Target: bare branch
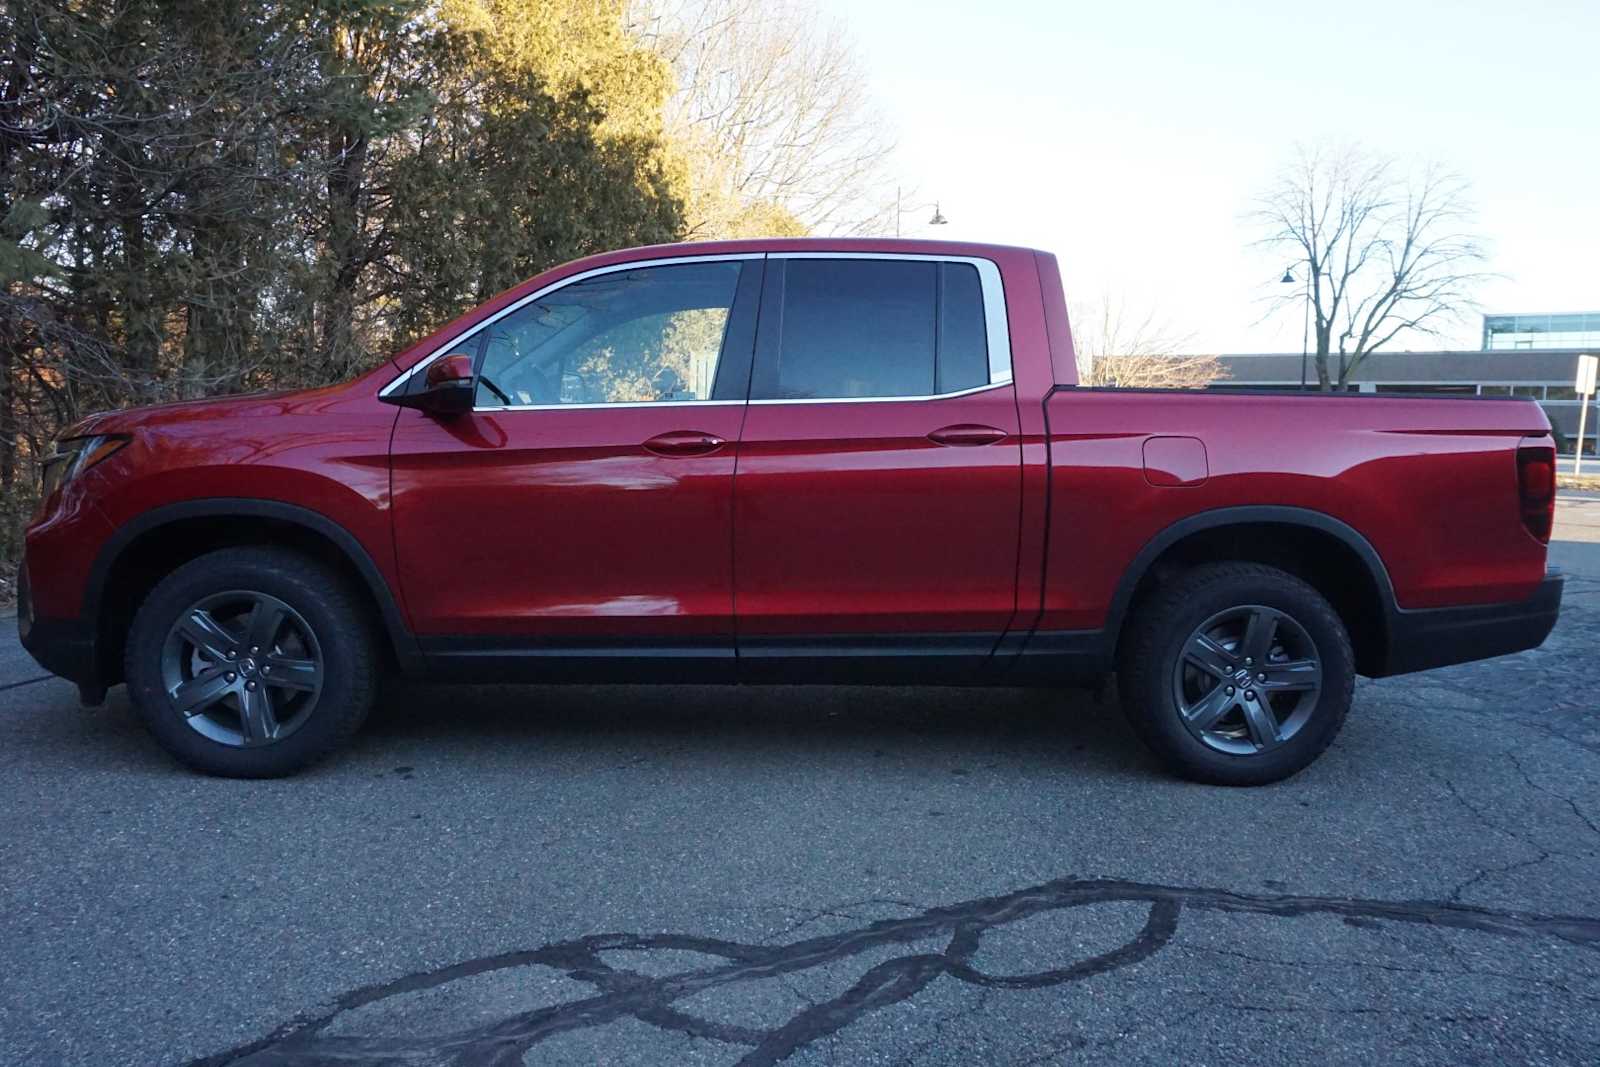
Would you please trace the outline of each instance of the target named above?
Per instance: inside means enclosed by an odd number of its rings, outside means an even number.
[[[1473,308],[1472,290],[1489,275],[1478,269],[1486,254],[1473,233],[1470,191],[1462,179],[1433,165],[1414,175],[1400,174],[1396,161],[1356,148],[1303,148],[1259,200],[1251,216],[1262,234],[1256,245],[1285,252],[1302,284],[1314,323],[1314,347],[1319,384],[1325,389],[1344,386],[1368,355],[1408,331],[1436,335]],[[1300,299],[1280,295],[1273,301],[1274,310],[1299,309]],[[1330,366],[1330,355],[1339,355],[1337,366]]]
[[[883,228],[887,161],[892,146],[881,120],[861,93],[865,78],[853,45],[840,26],[824,19],[803,0],[634,0],[629,11],[630,26],[672,64],[678,87],[668,109],[668,126],[684,149],[690,175],[689,232],[696,238],[750,236],[757,232],[853,234]]]
[[[1074,306],[1070,314],[1081,381],[1087,385],[1126,388],[1201,388],[1228,377],[1227,371],[1213,355],[1178,355],[1191,339],[1175,333],[1152,312],[1129,312],[1121,301],[1105,295],[1098,303]]]

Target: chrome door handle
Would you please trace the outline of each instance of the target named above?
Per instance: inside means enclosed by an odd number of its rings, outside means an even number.
[[[684,430],[659,434],[643,442],[642,448],[654,454],[666,457],[676,457],[708,454],[716,451],[728,442],[723,439],[707,432]]]
[[[995,427],[977,424],[957,424],[932,431],[926,436],[936,443],[949,446],[979,446],[1001,442],[1008,437],[1007,432]]]

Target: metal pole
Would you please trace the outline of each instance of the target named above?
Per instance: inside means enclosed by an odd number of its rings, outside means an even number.
[[[1597,417],[1596,424],[1596,445],[1597,455],[1600,455],[1600,390],[1598,390],[1591,396],[1595,400],[1596,406]],[[1583,444],[1581,437],[1578,444],[1578,454],[1581,455]],[[1575,474],[1577,473],[1576,468],[1576,456],[1575,459]]]
[[[1589,416],[1589,397],[1578,397],[1578,449],[1573,454],[1573,476],[1581,475],[1584,470],[1584,422]]]
[[[1310,275],[1308,269],[1304,299],[1302,339],[1302,353],[1300,383],[1301,392],[1307,389],[1307,360],[1309,317],[1309,313],[1311,301],[1310,293],[1311,283]]]
[[[1573,454],[1573,477],[1576,478],[1584,472],[1584,424],[1589,416],[1589,402],[1596,397],[1600,397],[1600,391],[1585,398],[1583,394],[1578,394],[1578,449]],[[1600,421],[1595,426],[1595,451],[1600,454]]]

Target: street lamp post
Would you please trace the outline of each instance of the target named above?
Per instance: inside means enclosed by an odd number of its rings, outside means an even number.
[[[1305,391],[1307,387],[1307,372],[1309,317],[1309,313],[1311,301],[1310,290],[1310,275],[1308,271],[1305,287],[1303,310],[1302,345],[1302,354],[1300,372],[1300,391]],[[1282,284],[1291,284],[1296,281],[1291,268],[1286,270],[1281,280]]]
[[[898,238],[902,236],[902,216],[905,210],[915,210],[919,207],[925,207],[927,204],[915,205],[909,209],[904,209],[902,205],[902,190],[898,185],[896,191],[895,216],[895,236]],[[935,201],[933,205],[934,211],[927,224],[931,226],[940,226],[948,224],[948,219],[942,215],[939,202]]]

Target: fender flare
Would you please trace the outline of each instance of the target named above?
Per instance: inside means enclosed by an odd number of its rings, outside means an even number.
[[[340,524],[317,511],[284,502],[250,498],[199,498],[154,508],[122,524],[106,542],[90,568],[84,596],[83,617],[99,623],[104,596],[113,569],[126,550],[141,537],[170,524],[200,518],[254,517],[271,519],[296,525],[322,536],[332,543],[356,570],[379,609],[382,625],[404,669],[423,663],[421,650],[405,619],[393,590],[361,542]]]
[[[1239,525],[1275,525],[1308,528],[1334,537],[1353,552],[1363,563],[1379,594],[1381,609],[1387,626],[1397,610],[1397,601],[1387,569],[1376,549],[1359,531],[1331,515],[1307,508],[1275,505],[1245,505],[1208,510],[1182,519],[1162,529],[1141,548],[1120,579],[1107,614],[1106,627],[1113,649],[1118,639],[1135,591],[1156,560],[1167,550],[1186,537],[1208,530]]]

